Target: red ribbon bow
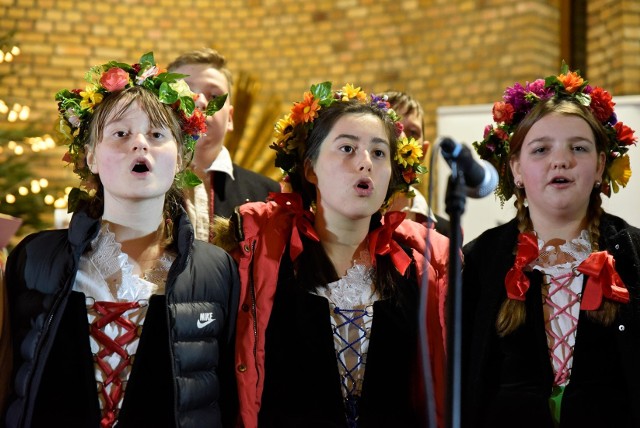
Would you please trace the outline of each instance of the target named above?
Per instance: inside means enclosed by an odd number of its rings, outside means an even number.
[[[519,234],[518,239],[517,251],[514,266],[508,272],[505,278],[505,284],[508,297],[512,299],[524,301],[526,293],[530,285],[530,281],[523,271],[523,268],[538,257],[539,252],[536,234],[529,232]]]
[[[593,252],[577,268],[578,271],[588,276],[587,282],[584,287],[581,304],[581,309],[586,310],[597,310],[601,305],[603,296],[608,299],[623,303],[629,303],[629,292],[615,269],[615,260],[607,251]]]
[[[369,250],[371,257],[372,265],[375,266],[376,264],[375,256],[389,254],[397,271],[403,275],[411,262],[411,259],[398,243],[392,239],[394,232],[406,217],[405,213],[397,211],[393,211],[385,214],[382,226],[369,233]]]
[[[313,227],[313,213],[309,210],[304,210],[301,195],[297,193],[279,193],[271,192],[268,197],[279,205],[286,208],[293,213],[294,217],[292,224],[292,229],[290,241],[290,254],[291,260],[295,260],[303,250],[303,246],[301,238],[301,234],[315,241],[321,240]]]

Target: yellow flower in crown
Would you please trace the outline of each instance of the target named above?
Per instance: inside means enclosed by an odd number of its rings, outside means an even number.
[[[127,64],[114,61],[91,67],[85,75],[86,89],[62,89],[56,93],[55,99],[58,103],[58,109],[60,120],[57,130],[62,141],[69,146],[63,160],[73,165],[74,171],[81,179],[80,187],[74,188],[69,195],[69,211],[74,211],[79,200],[90,198],[93,194],[89,190],[98,188],[98,179],[89,168],[86,163],[85,145],[88,140],[89,124],[94,113],[94,109],[109,95],[134,86],[141,86],[158,98],[159,102],[173,109],[180,123],[183,143],[183,169],[176,174],[175,179],[182,186],[191,187],[200,183],[200,179],[187,167],[192,160],[197,140],[206,133],[206,116],[211,116],[221,109],[226,101],[227,95],[217,97],[209,102],[204,111],[197,109],[195,103],[195,95],[184,80],[185,75],[177,73],[169,73],[160,69],[155,63],[153,52],[149,52],[141,56],[139,63]]]
[[[619,186],[625,187],[628,183],[631,176],[630,160],[629,156],[625,154],[625,155],[618,157],[612,161],[610,166],[608,168],[608,173],[611,180],[610,184],[614,193],[617,193],[619,190]]]
[[[413,138],[408,139],[407,137],[403,137],[398,143],[398,149],[395,156],[395,160],[404,167],[412,167],[417,164],[419,164],[423,155],[423,150],[420,144]]]
[[[95,106],[102,102],[103,98],[103,94],[98,92],[98,88],[92,85],[88,85],[85,90],[80,92],[82,99],[80,102],[80,108],[85,109],[92,111]]]
[[[499,184],[495,192],[502,205],[515,194],[515,184],[510,173],[509,162],[511,138],[522,122],[538,103],[551,99],[572,101],[590,110],[596,120],[602,125],[607,137],[604,143],[604,150],[606,154],[606,171],[603,175],[600,191],[610,197],[612,189],[614,193],[628,183],[631,173],[627,151],[638,142],[633,129],[618,121],[614,108],[615,104],[610,93],[602,88],[592,86],[576,71],[570,71],[568,65],[563,62],[559,74],[537,79],[524,85],[516,83],[504,91],[502,100],[493,104],[493,123],[485,127],[482,140],[474,142],[473,145],[481,159],[489,161],[497,170],[500,176]]]
[[[342,101],[347,101],[351,99],[356,99],[360,101],[366,101],[367,96],[365,92],[361,90],[361,87],[356,87],[352,84],[347,84],[341,89],[342,95]]]
[[[274,129],[274,140],[269,147],[276,151],[275,166],[282,169],[287,175],[301,166],[300,162],[304,156],[306,141],[314,125],[314,120],[323,114],[321,110],[329,107],[334,103],[359,103],[368,104],[373,108],[384,112],[395,126],[396,137],[402,133],[402,127],[398,125],[400,118],[391,107],[386,96],[378,96],[374,94],[368,94],[352,84],[346,84],[339,90],[333,91],[331,82],[328,81],[312,85],[309,91],[305,92],[303,101],[294,103],[292,110],[276,123]],[[427,172],[426,168],[419,163],[423,155],[422,146],[413,139],[409,140],[405,139],[397,145],[393,144],[397,150],[393,158],[401,168],[401,173],[404,180],[398,187],[398,191],[410,193],[410,186],[420,182],[419,175]]]
[[[285,139],[288,138],[292,130],[295,125],[291,118],[291,114],[287,114],[282,118],[277,121],[275,125],[275,137],[276,141],[279,145],[283,144]]]

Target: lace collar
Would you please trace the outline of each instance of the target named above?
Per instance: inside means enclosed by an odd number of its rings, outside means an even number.
[[[590,255],[592,250],[589,234],[587,230],[582,230],[578,237],[570,241],[559,241],[555,243],[552,240],[545,244],[541,239],[537,239],[539,253],[537,258],[530,265],[532,269],[542,271],[553,276],[570,271],[576,267]]]
[[[108,223],[104,222],[98,235],[91,243],[91,249],[81,257],[78,275],[74,287],[74,291],[81,291],[99,301],[129,301],[146,300],[153,294],[163,294],[167,274],[175,257],[165,252],[154,268],[146,272],[143,278],[133,273],[133,266],[129,261],[128,255],[121,251],[121,244],[116,241],[114,233],[109,230]]]
[[[326,287],[317,287],[316,294],[325,297],[333,304],[339,308],[344,309],[349,309],[362,308],[370,305],[379,299],[374,287],[373,278],[373,270],[370,253],[365,247],[360,252],[357,257],[353,262],[353,266],[349,268],[344,276],[338,280],[328,284]]]

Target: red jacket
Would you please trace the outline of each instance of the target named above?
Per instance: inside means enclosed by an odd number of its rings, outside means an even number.
[[[303,249],[299,236],[309,226],[310,213],[303,213],[298,204],[289,202],[280,204],[272,201],[245,204],[239,207],[240,221],[239,227],[241,236],[239,248],[232,254],[238,263],[241,286],[237,326],[235,365],[238,389],[240,412],[240,427],[256,428],[264,383],[265,333],[272,309],[280,263],[288,244],[290,244],[290,254],[294,257]],[[445,369],[444,304],[447,281],[448,239],[431,229],[430,244],[428,314],[439,314],[428,319],[429,346],[436,397],[438,418],[441,426],[444,406]],[[426,227],[406,219],[393,231],[392,247],[400,243],[411,248],[421,283],[425,244]]]

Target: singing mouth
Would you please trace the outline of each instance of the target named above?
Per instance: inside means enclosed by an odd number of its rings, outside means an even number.
[[[566,184],[572,182],[568,179],[563,177],[556,177],[551,180],[552,185],[553,184]]]
[[[148,165],[146,160],[142,159],[136,161],[132,168],[132,172],[138,173],[142,173],[149,172],[150,170],[149,165]]]
[[[357,182],[355,186],[356,192],[361,196],[368,196],[372,194],[374,190],[373,181],[372,183],[371,179],[366,178],[368,179],[362,179]]]

